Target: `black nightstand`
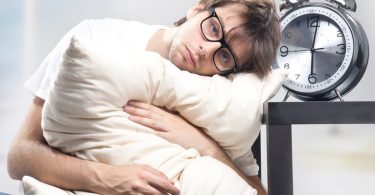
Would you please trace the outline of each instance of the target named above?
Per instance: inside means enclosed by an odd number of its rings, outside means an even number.
[[[375,101],[369,102],[269,102],[264,105],[264,124],[266,124],[267,138],[267,153],[268,189],[269,195],[293,195],[293,183],[292,148],[292,125],[295,124],[375,124]],[[259,159],[260,154],[255,154]],[[253,148],[254,153],[258,150]],[[259,142],[257,146],[259,148]]]

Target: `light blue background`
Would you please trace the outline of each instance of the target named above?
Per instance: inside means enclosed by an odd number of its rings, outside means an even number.
[[[32,100],[32,95],[21,86],[25,81],[36,69],[44,58],[62,36],[67,31],[81,20],[87,18],[98,18],[111,17],[136,20],[151,24],[162,24],[171,26],[173,22],[182,16],[190,6],[194,4],[196,0],[161,0],[157,1],[143,0],[66,0],[62,1],[50,0],[0,0],[0,192],[17,194],[18,182],[10,179],[6,169],[6,157],[11,141],[19,129],[23,119]],[[299,126],[294,129],[293,136],[294,168],[295,166],[294,185],[296,195],[337,194],[353,194],[370,195],[375,194],[375,138],[374,125],[316,125],[312,126]],[[345,99],[349,101],[375,101],[375,72],[373,55],[375,34],[374,12],[375,2],[362,0],[357,0],[358,9],[355,15],[364,27],[368,35],[371,53],[368,68],[361,82]],[[272,101],[280,101],[286,92],[280,91]],[[262,170],[265,178],[266,170]],[[264,128],[261,129],[264,135]]]

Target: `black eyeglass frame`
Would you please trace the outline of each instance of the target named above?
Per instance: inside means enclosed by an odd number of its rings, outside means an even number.
[[[201,29],[202,34],[207,41],[212,42],[219,42],[221,45],[221,47],[216,50],[213,56],[213,60],[215,68],[221,73],[219,74],[226,74],[238,72],[239,68],[236,66],[238,66],[236,62],[235,57],[232,51],[229,46],[225,41],[225,36],[223,26],[216,12],[214,7],[210,7],[208,10],[210,13],[210,15],[201,21],[200,27]],[[222,38],[218,40],[214,40],[207,38],[203,30],[203,24],[204,22],[213,17],[215,17],[219,22],[221,28],[222,34]],[[215,56],[218,51],[223,48],[229,49],[228,50],[232,56],[234,61],[234,67],[231,69],[224,71],[220,70],[217,66],[215,60]]]

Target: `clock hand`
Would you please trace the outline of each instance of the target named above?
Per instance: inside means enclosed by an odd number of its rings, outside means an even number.
[[[316,37],[319,25],[320,16],[319,18],[318,16],[318,20],[316,22],[315,30],[314,34],[313,41],[311,49],[314,49],[315,45]]]
[[[318,15],[318,20],[316,22],[315,30],[314,34],[313,41],[311,49],[311,72],[310,74],[311,78],[315,78],[314,69],[314,52],[317,50],[313,47],[315,47],[315,44],[317,32],[318,30],[320,17]],[[309,81],[310,83],[314,83],[316,82],[311,82],[309,77]]]
[[[300,52],[309,51],[313,51],[322,50],[326,48],[311,48],[313,49],[308,49],[294,50],[288,52]]]
[[[311,68],[310,75],[314,74],[314,52],[315,51],[311,50]]]
[[[326,49],[324,48],[313,48],[312,50],[314,51]]]
[[[288,52],[298,52],[311,51],[311,49],[303,49],[301,50],[293,50]]]

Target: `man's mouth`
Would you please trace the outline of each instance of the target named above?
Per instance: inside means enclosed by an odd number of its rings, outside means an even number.
[[[185,53],[185,57],[190,64],[195,68],[196,67],[196,63],[192,55],[190,50],[186,47],[184,48],[186,48]]]

